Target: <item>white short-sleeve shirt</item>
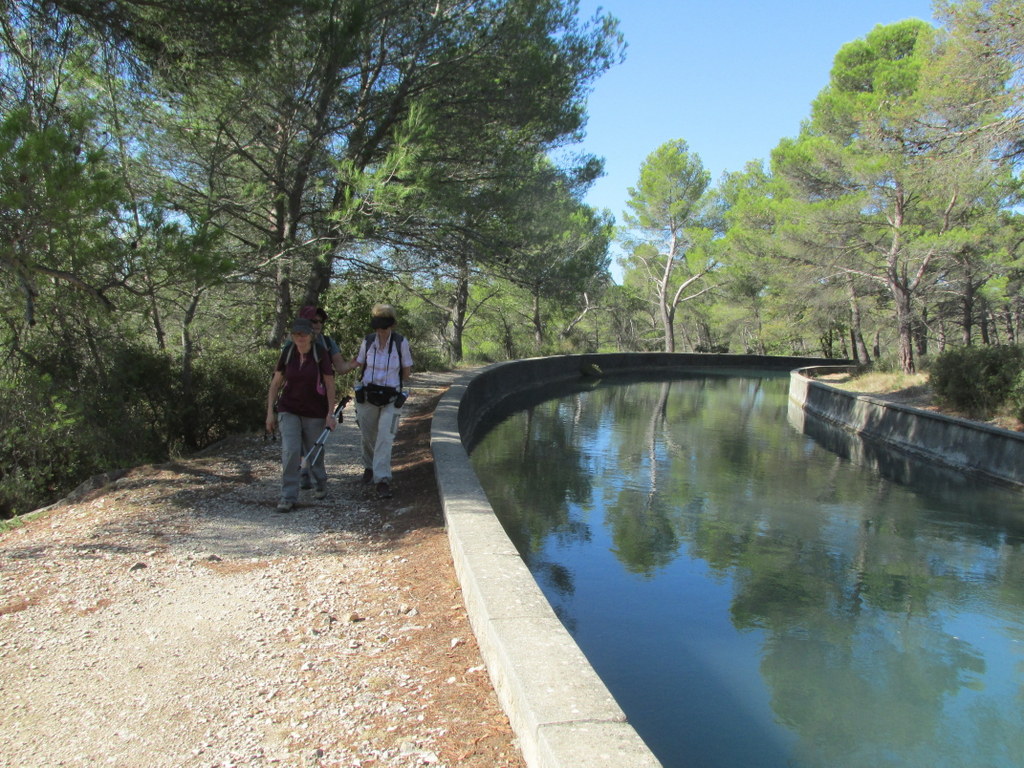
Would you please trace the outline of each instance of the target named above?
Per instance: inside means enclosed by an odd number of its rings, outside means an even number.
[[[361,381],[365,384],[374,384],[397,388],[401,387],[401,367],[412,367],[413,363],[409,342],[405,337],[401,337],[401,343],[393,343],[395,334],[390,332],[382,348],[375,333],[370,343],[364,338],[357,355],[357,363],[365,366]]]

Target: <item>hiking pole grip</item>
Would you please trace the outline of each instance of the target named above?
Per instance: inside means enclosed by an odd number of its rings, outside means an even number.
[[[308,469],[315,461],[319,459],[319,454],[323,451],[327,438],[332,430],[326,427],[320,435],[309,451],[303,458],[300,464],[302,470]],[[346,396],[338,402],[333,413],[339,424],[343,422],[342,415],[342,411],[351,398]]]
[[[347,395],[342,398],[338,402],[333,413],[339,424],[343,422],[343,416],[342,412],[346,405],[352,398]]]

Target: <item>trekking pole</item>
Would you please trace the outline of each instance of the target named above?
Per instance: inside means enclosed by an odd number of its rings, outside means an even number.
[[[300,469],[307,470],[317,461],[324,448],[326,440],[332,430],[326,426],[307,454],[302,458]],[[333,414],[336,418],[339,425],[343,422],[343,417],[342,412],[345,406],[350,401],[350,396],[344,396],[337,405]]]

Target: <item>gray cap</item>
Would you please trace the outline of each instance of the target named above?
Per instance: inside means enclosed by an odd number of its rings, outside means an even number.
[[[303,318],[296,318],[291,325],[291,333],[302,333],[312,335],[315,333],[312,325],[309,319]]]

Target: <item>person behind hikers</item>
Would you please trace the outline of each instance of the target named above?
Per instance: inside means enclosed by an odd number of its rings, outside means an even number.
[[[330,359],[314,341],[315,331],[307,318],[297,318],[291,325],[291,343],[282,349],[270,385],[267,398],[266,429],[271,432],[277,427],[281,436],[282,464],[281,494],[277,512],[289,512],[297,501],[300,487],[300,467],[302,457],[310,450],[324,428],[334,429],[338,422],[334,414],[336,398],[334,373]],[[326,474],[321,463],[310,470],[316,485],[315,498],[323,498],[326,494]]]
[[[350,360],[345,360],[336,341],[324,332],[328,319],[326,311],[321,307],[316,307],[312,305],[306,305],[300,311],[300,317],[309,319],[316,333],[315,341],[327,350],[337,377],[359,367],[354,358]]]
[[[391,464],[393,443],[399,420],[399,410],[406,399],[401,387],[411,374],[413,362],[408,340],[393,330],[397,320],[395,309],[388,304],[377,304],[372,308],[370,325],[374,332],[362,340],[355,362],[362,366],[362,372],[356,385],[356,416],[361,435],[364,484],[375,483],[378,495],[384,499],[392,496],[392,475]]]

